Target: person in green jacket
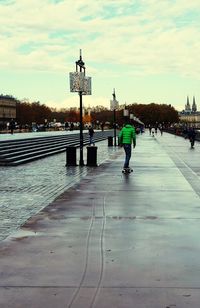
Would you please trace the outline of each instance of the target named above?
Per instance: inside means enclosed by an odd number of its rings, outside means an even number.
[[[119,142],[121,146],[123,146],[125,153],[125,159],[124,166],[124,170],[126,170],[130,169],[129,167],[129,163],[131,156],[131,151],[132,147],[131,146],[133,142],[133,148],[135,148],[136,144],[136,135],[135,128],[136,127],[132,126],[128,121],[121,130],[119,134]]]

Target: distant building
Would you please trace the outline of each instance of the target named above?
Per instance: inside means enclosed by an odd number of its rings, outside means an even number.
[[[193,96],[193,99],[192,108],[189,101],[189,97],[187,95],[187,101],[185,105],[185,109],[180,113],[185,114],[197,113],[197,107],[195,99],[195,96]]]
[[[0,124],[5,124],[3,123],[8,122],[12,119],[16,119],[16,104],[17,102],[15,98],[11,96],[7,95],[0,95]]]
[[[189,126],[193,126],[198,127],[200,128],[200,113],[198,110],[197,112],[197,107],[196,103],[195,96],[193,96],[192,108],[189,101],[189,97],[187,95],[187,100],[185,105],[185,109],[181,112],[179,114],[180,121],[185,123]]]

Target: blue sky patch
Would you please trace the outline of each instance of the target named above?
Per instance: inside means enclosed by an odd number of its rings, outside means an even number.
[[[184,27],[194,24],[199,27],[200,11],[194,11],[192,10],[185,13],[186,14],[177,17],[175,21],[175,23],[177,26],[178,27]]]
[[[0,0],[0,6],[3,5],[13,5],[15,2],[15,0]]]
[[[57,4],[63,2],[65,0],[49,0],[50,3]]]

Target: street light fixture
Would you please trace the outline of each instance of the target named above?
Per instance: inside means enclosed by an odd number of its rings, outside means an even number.
[[[119,103],[116,99],[115,88],[113,91],[112,97],[113,95],[113,100],[110,101],[110,109],[113,110],[114,113],[113,114],[114,130],[114,146],[117,146],[116,139],[116,109],[118,108],[119,104]]]
[[[85,64],[82,59],[81,49],[80,51],[80,56],[79,60],[75,62],[76,64],[76,72],[73,72],[69,73],[70,77],[70,91],[73,92],[77,92],[79,93],[80,101],[80,159],[79,164],[80,166],[84,166],[83,155],[83,112],[82,95],[91,95],[91,77],[89,77],[85,76],[85,70],[86,72]]]
[[[123,113],[124,117],[129,117],[129,111],[130,110],[126,109],[126,103],[125,105],[125,109],[124,107]]]
[[[132,113],[131,112],[129,118],[130,116],[130,120],[133,120],[134,118],[134,114]]]

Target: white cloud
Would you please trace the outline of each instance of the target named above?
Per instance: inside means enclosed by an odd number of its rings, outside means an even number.
[[[131,5],[132,1],[98,1],[88,0],[83,2],[79,0],[73,1],[64,1],[54,4],[46,0],[20,0],[9,6],[0,5],[1,23],[0,37],[2,43],[0,53],[1,63],[4,62],[4,66],[11,67],[41,70],[66,70],[66,64],[71,62],[81,46],[85,54],[91,62],[103,63],[109,62],[116,65],[120,63],[128,66],[137,67],[141,65],[141,73],[146,74],[150,72],[154,74],[172,72],[183,74],[195,74],[194,67],[199,73],[200,67],[197,57],[200,52],[200,46],[197,42],[200,30],[191,24],[182,28],[176,27],[176,17],[187,12],[189,8],[199,10],[198,1],[194,1],[189,4],[185,0],[175,2],[150,0],[140,1],[141,7],[137,14],[117,16],[107,19],[102,19],[106,11],[104,5],[112,5],[121,9]],[[26,44],[34,49],[26,53],[20,52]],[[92,20],[83,21],[83,17],[91,16]],[[169,63],[177,63],[170,67]],[[188,56],[191,60],[188,66]]]
[[[67,108],[74,107],[79,108],[80,105],[79,96],[75,94],[69,98],[63,99],[65,100],[57,101],[58,100],[52,101],[48,100],[44,102],[47,106],[60,109],[61,108]],[[108,98],[102,97],[84,96],[83,97],[83,107],[87,107],[102,106],[109,108],[110,106],[110,100],[109,102]]]
[[[181,78],[187,77],[199,79],[200,73],[200,32],[199,21],[200,9],[199,0],[166,0],[162,1],[154,0],[66,0],[55,3],[49,0],[16,0],[7,5],[0,4],[1,23],[0,34],[1,45],[0,50],[0,68],[11,70],[29,70],[67,73],[75,69],[75,62],[79,56],[79,48],[83,50],[83,58],[86,63],[88,75],[107,80],[114,78],[142,76],[155,76],[172,74]],[[106,99],[94,95],[84,100],[97,100],[96,104],[102,100],[106,105]],[[56,104],[65,105],[65,101]],[[127,83],[122,80],[124,88]],[[76,98],[72,98],[72,104]]]

